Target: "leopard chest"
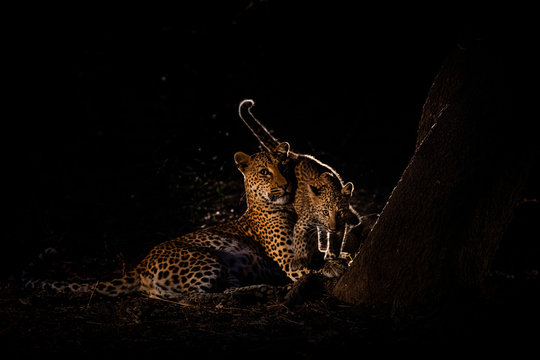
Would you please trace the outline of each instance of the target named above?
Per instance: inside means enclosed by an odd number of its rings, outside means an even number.
[[[289,211],[267,211],[251,214],[249,219],[252,230],[254,234],[254,238],[263,246],[267,254],[274,259],[280,259],[292,256],[292,241],[294,225],[297,219],[296,213]]]

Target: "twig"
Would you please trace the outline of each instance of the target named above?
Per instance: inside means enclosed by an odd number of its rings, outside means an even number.
[[[162,298],[155,295],[150,295],[149,297],[150,299],[159,300],[165,302],[183,306],[188,307],[198,307],[195,305],[178,301],[174,301]]]
[[[277,317],[279,318],[293,324],[302,326],[305,324],[286,318],[288,317],[282,316],[281,315]]]
[[[369,216],[378,215],[381,213],[377,212],[372,212],[374,213],[365,214],[360,216],[360,218],[369,217]]]

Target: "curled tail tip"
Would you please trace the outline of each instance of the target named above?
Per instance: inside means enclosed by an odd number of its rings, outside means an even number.
[[[244,99],[239,105],[239,109],[240,109],[244,106],[248,106],[248,108],[251,108],[255,104],[254,100],[250,99]]]

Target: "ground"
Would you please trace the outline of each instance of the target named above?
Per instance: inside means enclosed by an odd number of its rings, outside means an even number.
[[[324,354],[344,355],[358,347],[382,344],[458,344],[486,345],[495,343],[533,345],[537,340],[539,285],[537,278],[526,280],[496,279],[504,287],[489,295],[475,298],[450,313],[425,315],[402,319],[388,319],[368,310],[339,302],[326,295],[315,296],[304,303],[288,307],[276,301],[262,304],[248,304],[231,307],[217,304],[185,306],[137,296],[114,299],[87,296],[81,297],[30,294],[13,288],[2,288],[1,309],[3,352],[13,351],[22,354],[75,353],[85,356],[116,353],[144,355],[178,352],[203,353],[253,354],[259,356],[275,354],[306,358]]]

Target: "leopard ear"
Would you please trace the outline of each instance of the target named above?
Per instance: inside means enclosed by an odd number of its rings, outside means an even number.
[[[351,182],[347,182],[343,187],[341,191],[343,195],[348,196],[352,196],[352,194],[354,190],[354,186]]]
[[[288,155],[289,153],[290,147],[289,143],[285,142],[282,142],[276,147],[274,151],[278,157],[279,158],[285,159]]]
[[[320,196],[320,188],[317,187],[311,184],[309,184],[308,187],[308,189],[311,195],[314,196]]]
[[[248,155],[242,152],[238,152],[234,154],[234,159],[237,166],[240,171],[242,172],[246,169],[249,164],[251,160],[251,156]]]
[[[319,177],[319,182],[323,184],[329,184],[333,182],[335,178],[330,172],[323,172]]]

